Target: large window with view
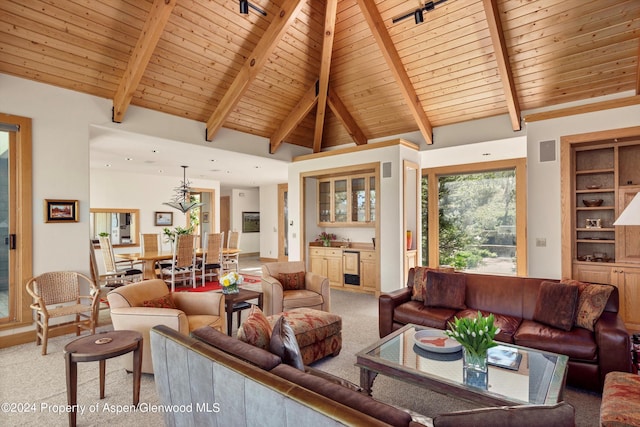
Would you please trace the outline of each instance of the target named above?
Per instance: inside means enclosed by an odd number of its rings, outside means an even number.
[[[508,275],[526,275],[525,197],[524,170],[524,160],[515,160],[424,170],[422,183],[423,229],[423,265],[446,265],[467,272]]]

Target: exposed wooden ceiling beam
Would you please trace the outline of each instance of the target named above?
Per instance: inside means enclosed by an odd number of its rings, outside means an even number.
[[[321,152],[323,129],[324,125],[329,81],[329,77],[335,29],[337,6],[337,0],[327,0],[326,5],[324,30],[319,81],[319,87],[314,136],[313,145],[313,153]]]
[[[598,102],[572,107],[562,108],[560,109],[537,113],[533,113],[524,117],[524,121],[527,123],[538,121],[547,120],[555,118],[564,117],[580,114],[630,106],[640,104],[640,95]]]
[[[124,74],[121,79],[113,99],[112,121],[120,123],[123,119],[126,111],[145,71],[152,55],[176,4],[178,0],[155,0],[152,6],[139,38],[130,58]]]
[[[328,95],[328,104],[333,112],[344,126],[356,144],[361,145],[367,144],[367,139],[363,132],[357,124],[355,120],[332,88],[329,88]]]
[[[305,2],[300,0],[284,0],[280,11],[273,19],[238,74],[218,105],[215,111],[207,121],[205,138],[210,142],[220,129],[247,89],[256,76],[261,70],[278,43],[293,21]]]
[[[417,94],[403,65],[400,57],[381,17],[374,0],[358,0],[359,6],[388,65],[400,87],[401,91],[418,126],[427,144],[433,144],[432,128],[431,124],[421,104]]]
[[[521,112],[514,83],[512,71],[508,57],[503,29],[496,0],[483,0],[483,4],[491,37],[500,76],[504,92],[513,130],[517,131],[521,130]]]
[[[275,153],[278,148],[293,129],[295,129],[298,125],[303,120],[316,104],[318,100],[318,83],[316,82],[311,86],[282,123],[280,127],[270,138],[270,152],[271,154]]]

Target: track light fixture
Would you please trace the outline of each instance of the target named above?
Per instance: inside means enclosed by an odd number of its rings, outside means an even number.
[[[241,14],[248,14],[249,12],[249,8],[250,8],[264,16],[267,16],[267,12],[260,8],[254,5],[247,0],[239,0],[239,10]]]
[[[430,1],[423,4],[425,5],[415,10],[394,18],[392,19],[392,23],[394,24],[403,20],[409,18],[413,16],[415,21],[415,24],[419,24],[424,22],[424,11],[428,12],[433,10],[436,6],[442,4],[447,0],[438,0],[434,1]]]

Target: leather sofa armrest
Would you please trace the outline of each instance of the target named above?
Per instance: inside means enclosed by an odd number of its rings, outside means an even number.
[[[410,301],[412,292],[412,288],[405,287],[379,296],[379,334],[381,338],[389,334],[393,331],[393,320],[395,308],[404,303]]]
[[[188,315],[204,315],[225,316],[225,299],[224,294],[217,292],[176,292],[172,294],[174,302],[178,308]]]
[[[330,312],[330,284],[328,278],[313,272],[306,272],[305,277],[305,286],[307,290],[310,290],[319,294],[322,295],[324,303],[323,304],[323,311]]]
[[[187,316],[183,311],[176,309],[148,307],[130,307],[128,308],[117,308],[111,309],[111,318],[115,330],[135,330],[143,333],[143,336],[147,335],[149,330],[156,325],[165,325],[184,334],[189,334],[189,326]]]
[[[631,358],[629,333],[622,320],[617,313],[604,311],[595,325],[594,331],[598,352],[600,371],[601,386],[604,385],[604,381],[606,374],[612,371],[632,372],[632,363]]]
[[[261,285],[264,299],[263,304],[265,315],[269,316],[273,314],[282,312],[283,290],[282,285],[274,276],[263,275],[261,281]]]
[[[350,389],[357,392],[366,393],[361,387],[345,379],[339,377],[332,374],[309,366],[305,366],[304,369],[306,373],[310,374],[323,379]]]

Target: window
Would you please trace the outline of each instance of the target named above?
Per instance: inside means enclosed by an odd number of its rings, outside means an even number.
[[[423,174],[423,243],[424,265],[450,265],[459,270],[481,273],[509,275],[526,275],[525,194],[524,159],[425,170]]]

